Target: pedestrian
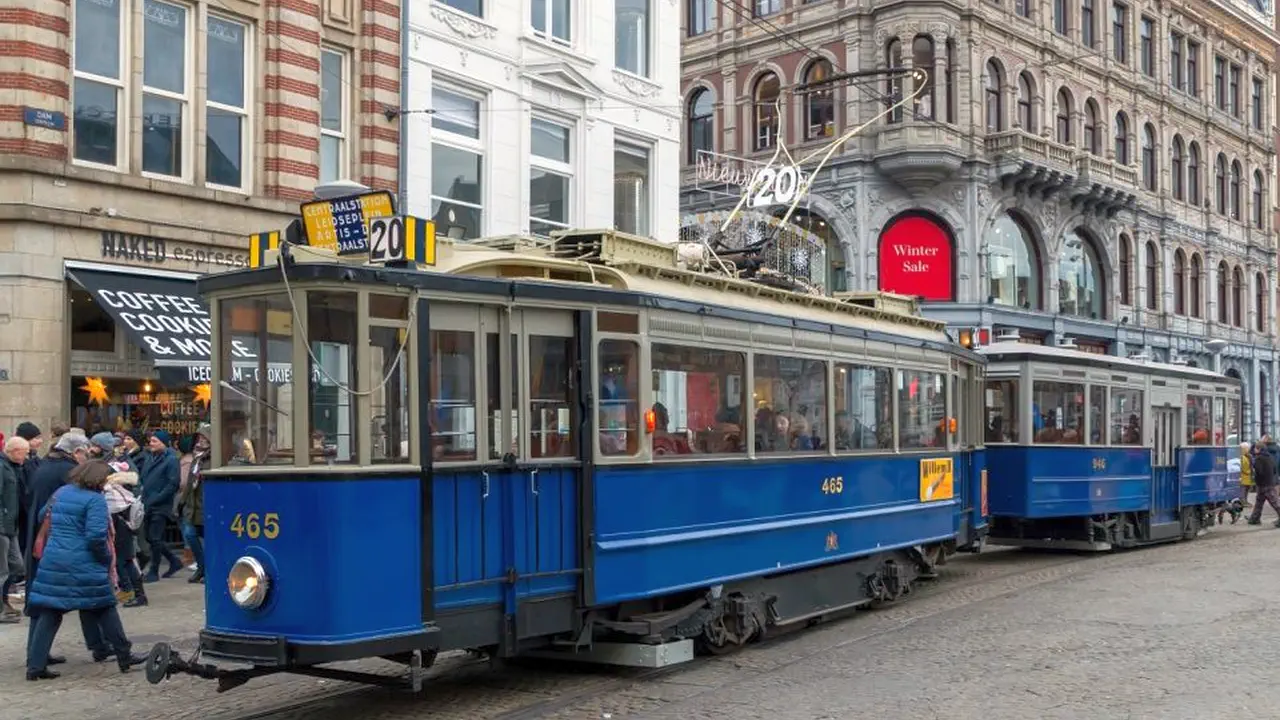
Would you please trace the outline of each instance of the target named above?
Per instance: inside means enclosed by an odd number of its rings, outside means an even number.
[[[49,501],[33,550],[40,560],[40,570],[30,583],[27,605],[36,609],[34,629],[29,638],[26,676],[28,681],[57,678],[59,674],[48,670],[50,648],[66,612],[79,611],[84,625],[86,616],[100,628],[104,639],[110,646],[122,673],[145,661],[145,657],[133,654],[132,646],[125,633],[116,605],[114,570],[113,532],[103,491],[114,469],[103,461],[89,461],[77,466],[69,475],[69,484],[59,489]]]
[[[205,567],[203,540],[203,502],[202,471],[209,456],[211,427],[206,423],[199,426],[196,435],[190,463],[179,503],[179,515],[181,519],[184,540],[191,551],[196,564],[196,570],[187,582],[194,583],[204,583]]]
[[[16,435],[3,442],[3,454],[0,458],[0,599],[2,603],[0,611],[0,623],[12,624],[20,622],[21,614],[9,603],[10,578],[22,575],[24,570],[17,539],[19,517],[21,512],[20,489],[23,464],[27,461],[30,450],[29,442],[21,436]]]
[[[176,451],[172,448],[169,434],[161,429],[151,433],[147,441],[147,453],[141,464],[139,474],[145,513],[144,521],[148,543],[150,547],[150,567],[143,582],[158,582],[160,578],[159,572],[162,559],[167,560],[169,567],[163,577],[170,578],[179,572],[183,566],[181,561],[166,544],[164,536],[168,523],[174,519],[174,500],[180,485],[180,462]]]
[[[1257,490],[1257,497],[1251,514],[1247,524],[1254,525],[1260,524],[1265,503],[1270,505],[1280,518],[1280,499],[1277,495],[1276,480],[1277,462],[1265,445],[1265,441],[1259,441],[1257,448],[1257,453],[1253,461],[1251,470],[1253,483]],[[1280,519],[1277,519],[1275,525],[1280,528]]]
[[[104,493],[115,532],[116,571],[120,588],[119,598],[125,607],[142,607],[148,605],[142,574],[137,562],[136,537],[143,525],[144,515],[140,498],[135,495],[139,480],[138,475],[124,457],[115,453],[119,441],[113,433],[101,432],[90,438],[91,456],[105,461],[115,472],[109,479]]]
[[[27,489],[42,461],[39,453],[43,445],[44,439],[40,428],[31,422],[24,422],[18,425],[15,434],[27,440],[31,448],[27,460],[23,466],[23,473],[21,477],[22,508],[23,512],[19,519],[19,542],[25,553],[26,521],[29,493]]]

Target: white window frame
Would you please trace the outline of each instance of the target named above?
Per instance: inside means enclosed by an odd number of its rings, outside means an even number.
[[[256,72],[254,62],[255,52],[253,24],[233,16],[216,12],[209,13],[206,6],[201,18],[202,32],[205,36],[206,50],[204,54],[205,72],[203,132],[208,143],[208,113],[210,109],[239,115],[241,119],[241,169],[242,183],[240,187],[222,185],[207,181],[208,169],[205,163],[204,171],[207,187],[242,194],[251,194],[254,186],[254,168],[252,160],[252,151],[255,141],[250,109],[254,106],[253,82]],[[244,108],[238,108],[209,100],[207,36],[209,17],[240,26],[244,33]]]
[[[544,6],[545,14],[543,19],[545,31],[537,30],[533,23],[533,4],[530,2],[530,32],[536,37],[546,42],[565,47],[572,47],[577,23],[577,4],[574,0],[545,0]],[[568,31],[568,37],[562,38],[554,35],[552,18],[554,10],[553,3],[559,1],[564,1],[567,5],[569,26]]]
[[[619,134],[615,136],[612,152],[613,166],[612,179],[617,193],[617,168],[616,157],[621,152],[626,152],[626,148],[633,150],[643,150],[646,161],[646,179],[647,191],[646,210],[643,228],[637,228],[637,235],[652,235],[654,224],[654,184],[655,146],[652,142]],[[616,215],[613,219],[613,225],[616,229]],[[616,198],[614,201],[616,214]],[[628,154],[637,155],[633,152]]]
[[[616,48],[614,62],[615,68],[621,72],[644,78],[650,78],[654,71],[653,63],[654,35],[653,31],[655,22],[654,14],[656,3],[652,0],[642,0],[645,4],[645,19],[643,43],[639,47],[642,54],[637,60],[642,71],[637,72],[617,65]],[[621,21],[618,11],[618,2],[614,0],[615,15],[613,32],[616,44]]]
[[[76,69],[75,48],[78,29],[78,18],[75,12],[76,0],[71,0],[72,25],[70,38],[71,62],[73,76],[70,92],[71,100],[69,109],[71,114],[69,145],[73,165],[92,168],[123,172],[128,168],[130,154],[128,143],[132,102],[128,91],[130,74],[128,70],[133,53],[130,29],[132,25],[132,3],[127,0],[118,0],[117,5],[119,16],[118,61],[118,80]],[[116,163],[109,165],[76,158],[74,126],[75,120],[75,82],[78,78],[116,88]]]
[[[484,121],[487,99],[484,93],[433,77],[430,91],[433,95],[437,89],[477,102],[477,138],[471,138],[431,126],[431,146],[438,144],[479,155],[480,160],[480,204],[475,204],[434,195],[434,167],[430,187],[429,201],[434,204],[436,200],[478,210],[480,214],[480,227],[477,234],[481,238],[485,237],[489,218],[486,211],[490,176],[487,150],[485,145],[487,134]],[[445,225],[437,230],[447,233],[449,227]]]
[[[321,114],[320,133],[320,145],[317,165],[319,176],[323,181],[324,173],[323,160],[324,162],[323,145],[325,137],[335,138],[339,145],[337,174],[335,179],[344,179],[350,171],[349,137],[351,125],[351,116],[350,99],[347,89],[350,81],[351,53],[344,49],[326,45],[321,47],[321,72],[320,85],[322,94],[325,89],[325,79],[323,58],[326,53],[337,56],[340,62],[337,92],[339,96],[340,106],[339,110],[340,130],[335,131],[326,129],[323,124],[323,108]],[[320,106],[323,107],[323,98]]]
[[[755,0],[753,9],[755,18],[762,18],[771,16],[782,12],[783,6],[782,0]]]
[[[484,19],[485,15],[487,0],[479,0],[479,13],[475,14],[463,9],[456,7],[453,3],[448,0],[434,0],[439,4],[443,5],[458,13],[469,16]]]
[[[553,226],[559,229],[571,229],[575,223],[577,204],[574,200],[576,191],[576,180],[575,163],[578,156],[576,149],[576,127],[572,122],[550,115],[534,113],[531,117],[529,128],[530,145],[529,156],[529,164],[530,170],[528,182],[532,185],[533,171],[538,170],[561,176],[568,180],[566,191],[566,222],[562,222],[532,217],[532,197],[531,186],[527,207],[526,217],[529,233],[535,235],[534,222]],[[568,162],[562,162],[533,153],[532,143],[533,124],[536,120],[560,127],[567,130]]]
[[[138,76],[141,80],[141,94],[139,107],[142,115],[139,119],[139,134],[145,132],[145,96],[150,95],[171,100],[177,100],[182,103],[181,120],[182,125],[181,144],[183,163],[180,174],[175,176],[145,170],[145,142],[139,142],[139,172],[142,177],[170,182],[193,184],[194,170],[196,159],[194,148],[194,119],[197,113],[193,112],[195,75],[194,71],[196,26],[200,24],[202,35],[204,30],[202,14],[199,7],[177,0],[151,0],[158,3],[182,8],[186,14],[184,49],[184,94],[178,94],[165,90],[149,88],[146,84],[145,75],[146,60],[145,29],[146,18],[145,5],[148,0],[137,0],[143,4],[138,35],[142,40],[141,55],[139,59]]]

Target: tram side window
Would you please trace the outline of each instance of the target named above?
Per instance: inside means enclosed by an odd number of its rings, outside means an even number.
[[[224,385],[220,391],[219,412],[222,456],[219,460],[225,465],[250,464],[254,463],[288,465],[294,462],[291,411],[294,389],[292,358],[293,313],[287,296],[283,295],[220,301],[219,348]]]
[[[1225,413],[1225,399],[1220,397],[1213,398],[1213,444],[1219,446],[1225,444],[1224,428],[1226,424]]]
[[[433,330],[430,334],[431,371],[428,379],[430,432],[432,457],[435,462],[463,462],[476,460],[477,440],[475,369],[476,365],[476,342],[474,333],[465,331]]]
[[[745,426],[743,413],[745,402],[745,357],[743,353],[654,343],[651,347],[654,395],[651,407],[655,416],[655,427],[652,439],[654,456],[698,454],[736,454],[745,452]]]
[[[574,446],[576,422],[572,391],[571,376],[574,370],[573,338],[529,335],[529,455],[531,459],[558,457],[572,457],[577,454]]]
[[[410,366],[408,350],[403,346],[407,331],[402,328],[372,325],[369,329],[371,356],[371,372],[375,386],[371,401],[373,433],[371,443],[371,461],[376,464],[391,463],[406,463],[410,461]],[[385,383],[376,388],[385,378]]]
[[[946,448],[945,376],[939,373],[911,370],[900,370],[898,374],[898,407],[899,448],[904,450],[934,448]]]
[[[1143,406],[1143,391],[1134,389],[1112,388],[1110,404],[1110,445],[1144,445],[1142,428]]]
[[[639,400],[640,348],[636,342],[622,340],[606,339],[599,342],[598,359],[600,370],[597,417],[601,455],[622,457],[638,455],[640,446],[639,421],[640,417]],[[655,429],[657,424],[655,412]]]
[[[1240,437],[1240,423],[1241,419],[1240,404],[1240,400],[1233,398],[1227,398],[1227,410],[1225,431],[1227,436],[1226,440],[1230,442],[1238,443],[1242,441]]]
[[[1107,391],[1105,387],[1097,385],[1091,385],[1089,389],[1089,419],[1090,423],[1089,436],[1089,444],[1096,445],[1105,445],[1107,436],[1106,431],[1108,416]]]
[[[1034,440],[1035,444],[1084,444],[1084,386],[1080,384],[1038,380],[1033,382],[1032,404]]]
[[[1210,444],[1212,433],[1211,398],[1207,396],[1188,395],[1186,402],[1186,413],[1187,445],[1192,446],[1201,446]]]
[[[985,391],[985,443],[1019,443],[1020,421],[1018,383],[1016,379],[987,381]]]
[[[758,452],[807,452],[826,449],[827,379],[826,362],[818,360],[757,354],[753,357],[755,416],[755,447]]]
[[[356,437],[356,397],[351,391],[357,387],[356,337],[357,293],[312,291],[307,293],[307,340],[310,344],[309,371],[309,459],[312,464],[351,464],[357,462]]]
[[[838,451],[861,450],[892,450],[894,446],[894,428],[892,411],[893,393],[893,371],[887,368],[837,364],[835,376],[835,446]]]
[[[488,403],[486,417],[488,418],[489,430],[490,459],[496,460],[504,458],[507,454],[518,455],[519,421],[519,383],[515,379],[519,377],[519,352],[518,337],[514,335],[509,336],[510,356],[509,369],[504,373],[501,363],[499,333],[486,333],[486,383]],[[504,374],[510,379],[510,406],[511,410],[510,423],[511,432],[509,442],[503,439],[502,418],[501,382]]]

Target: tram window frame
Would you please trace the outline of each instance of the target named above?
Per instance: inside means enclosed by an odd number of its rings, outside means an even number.
[[[657,368],[657,359],[661,349],[669,348],[723,354],[726,361],[717,366],[725,370],[725,385],[731,385],[734,376],[727,360],[736,355],[739,361],[738,385],[737,423],[728,422],[729,412],[735,408],[727,404],[731,387],[726,388],[725,407],[718,409],[713,417],[713,424],[706,430],[693,430],[686,416],[687,446],[691,452],[656,455],[650,451],[655,462],[671,459],[689,460],[693,459],[736,458],[748,457],[753,441],[747,415],[749,411],[747,390],[751,366],[748,352],[715,345],[675,340],[649,341],[648,378],[647,391],[651,400],[648,404],[650,410],[658,401],[659,385],[656,372],[680,372]],[[722,440],[726,440],[734,434],[724,426],[737,426],[738,450],[711,452],[696,451],[703,441],[709,442],[722,433]],[[685,446],[677,444],[677,450]]]
[[[648,368],[644,343],[634,336],[605,334],[597,336],[594,349],[592,386],[595,390],[593,433],[596,458],[604,462],[617,462],[634,461],[647,456],[649,429],[640,427],[644,413],[641,408],[644,397],[648,395],[642,381]],[[621,346],[630,346],[632,352],[629,357],[630,366],[623,391],[631,394],[631,400],[605,399],[604,382],[607,376],[605,372],[605,343]],[[620,430],[614,426],[605,427],[606,402],[612,403],[621,402],[624,412],[621,432],[625,433],[621,452],[609,452],[604,441],[605,437]]]
[[[527,318],[522,318],[521,350],[525,355],[521,392],[522,399],[520,408],[525,417],[522,421],[521,459],[531,463],[575,461],[578,457],[580,422],[576,391],[575,378],[578,362],[577,340],[573,333],[562,335],[531,331],[527,326]],[[563,373],[556,373],[557,367],[548,368],[544,360],[554,356],[557,343],[563,346]],[[549,391],[544,388],[544,383],[550,381],[554,385]],[[542,454],[547,446],[553,447],[551,454]],[[554,417],[554,428],[546,422],[549,417]],[[543,404],[552,404],[552,410],[544,409]]]
[[[766,352],[752,352],[751,357],[752,407],[755,414],[751,445],[756,455],[783,455],[828,453],[831,433],[827,423],[828,408],[830,401],[828,382],[828,360],[805,356],[787,356]],[[785,385],[815,380],[820,383],[817,412],[804,413],[809,403],[795,404],[794,399],[788,400],[785,413],[780,413],[773,395],[780,382]],[[808,424],[809,438],[816,441],[812,447],[796,447],[791,444],[797,439],[792,426],[798,417]],[[785,428],[787,443],[783,448],[764,448],[764,442],[776,439],[775,434],[780,428]],[[800,362],[799,374],[786,378],[782,369],[783,363],[789,361]],[[771,383],[768,402],[773,408],[759,407],[765,389],[761,385],[762,380]],[[775,422],[771,432],[763,433],[759,423],[762,416]],[[776,364],[779,374],[762,377],[762,369],[768,374],[770,362]],[[816,421],[809,419],[809,415],[817,417]],[[779,415],[783,416],[783,421],[779,421]]]
[[[359,393],[370,384],[367,380],[367,363],[360,362],[361,346],[367,341],[360,332],[360,318],[368,318],[367,299],[363,304],[360,291],[311,288],[305,291],[305,301],[298,304],[305,309],[306,325],[305,339],[309,346],[305,377],[308,381],[306,387],[307,409],[305,420],[308,437],[305,456],[309,465],[340,465],[346,467],[361,465],[362,429],[371,425],[361,422],[360,400],[368,398]],[[321,411],[319,391],[330,386],[334,389],[335,430],[332,434],[315,426]],[[326,358],[325,345],[338,346],[336,367],[316,367]],[[341,431],[344,418],[348,425],[346,434]],[[342,447],[344,435],[348,446]],[[346,373],[339,371],[345,363]]]
[[[477,410],[480,403],[480,385],[476,370],[479,365],[479,329],[455,329],[451,327],[431,327],[427,344],[429,348],[431,375],[424,379],[427,387],[430,447],[432,463],[442,465],[476,463],[480,453],[480,416]],[[469,382],[469,392],[464,392],[465,397],[444,399],[440,386],[447,378],[443,373],[446,364],[442,349],[455,350],[446,356],[460,358],[464,364],[469,357],[470,373],[449,374],[451,382],[464,381]],[[442,411],[461,418],[461,428],[456,428],[451,422],[446,429],[439,420]],[[450,448],[454,438],[460,439],[458,447]],[[450,347],[446,349],[442,342],[450,339]],[[470,410],[469,429],[467,425],[467,410]]]
[[[284,291],[274,290],[257,293],[212,299],[215,341],[211,367],[214,379],[224,379],[234,386],[237,382],[231,379],[235,364],[231,357],[233,349],[243,353],[233,345],[234,335],[228,311],[243,304],[249,304],[249,311],[261,316],[262,328],[254,332],[270,334],[269,311],[284,312],[288,318],[290,333],[277,335],[288,338],[288,352],[283,360],[274,361],[269,343],[266,359],[257,354],[260,374],[264,364],[270,378],[270,365],[287,364],[290,370],[288,401],[281,400],[283,383],[275,389],[276,398],[265,397],[259,392],[261,385],[245,395],[222,387],[220,382],[212,383],[211,401],[216,410],[212,415],[215,436],[212,440],[213,467],[226,468],[241,465],[281,467],[296,465],[296,424],[304,419],[297,417],[298,405],[305,406],[293,381],[295,361],[301,341],[295,325],[297,320],[290,307],[289,297]],[[228,413],[233,412],[237,403],[242,403],[246,409],[239,411],[248,418],[257,416],[259,423],[267,425],[254,437],[235,438],[231,429],[235,423],[228,422]],[[274,452],[261,442],[274,431],[278,447]],[[262,423],[265,418],[273,418],[272,422]],[[287,444],[280,447],[282,438]]]
[[[1057,445],[1080,446],[1086,445],[1087,433],[1086,423],[1088,415],[1088,409],[1085,382],[1076,382],[1037,377],[1032,380],[1030,403],[1032,430],[1031,445]],[[1067,438],[1067,432],[1072,428],[1067,426],[1064,416],[1060,427],[1051,428],[1043,425],[1037,429],[1036,422],[1044,416],[1037,409],[1040,404],[1038,398],[1040,393],[1048,390],[1042,390],[1041,385],[1066,386],[1077,389],[1080,395],[1077,437],[1073,442]],[[1041,434],[1049,430],[1061,430],[1060,441]],[[1070,406],[1065,401],[1059,406],[1054,408],[1066,416]],[[1057,390],[1064,393],[1068,391]]]
[[[947,420],[947,398],[949,391],[947,387],[951,377],[948,370],[935,367],[904,367],[895,370],[895,408],[894,412],[898,452],[937,452],[949,450]],[[908,428],[904,420],[904,413],[909,412],[903,402],[903,391],[909,392],[909,383],[905,382],[909,373],[932,376],[942,380],[942,388],[934,388],[934,392],[941,395],[943,403],[942,419],[935,422],[932,417],[933,409],[930,409],[930,418],[927,424],[916,425],[913,429],[932,428],[936,438],[937,431],[942,430],[941,442],[933,445],[906,443]],[[925,430],[915,436],[924,438],[929,430]],[[938,423],[943,423],[940,429]]]
[[[1242,442],[1241,437],[1241,425],[1242,421],[1241,410],[1241,399],[1237,396],[1227,396],[1227,414],[1226,416],[1227,426],[1224,430],[1224,441],[1228,439],[1233,435],[1237,438],[1236,445]]]
[[[430,333],[441,331],[471,333],[473,340],[473,361],[471,372],[474,401],[472,412],[475,440],[475,451],[471,459],[436,457],[437,437],[430,425],[419,428],[419,433],[426,433],[427,445],[432,457],[421,460],[444,468],[491,463],[485,456],[493,441],[489,434],[489,419],[486,414],[489,399],[488,372],[491,362],[487,355],[487,333],[492,329],[486,322],[485,311],[494,312],[491,307],[474,303],[430,300],[428,306],[430,315],[428,324]],[[439,400],[429,389],[432,377],[419,378],[424,401],[429,401],[426,414],[431,417]],[[423,342],[417,344],[430,354],[434,354],[430,335]],[[437,361],[435,357],[428,357],[433,372]],[[454,410],[466,407],[459,404]]]
[[[895,373],[892,368],[867,361],[833,363],[835,378],[831,384],[832,406],[835,410],[831,445],[838,455],[865,453],[890,453],[896,450],[897,425],[896,408],[896,384]],[[872,373],[873,406],[875,425],[870,434],[874,441],[871,447],[860,441],[842,449],[839,434],[839,417],[842,412],[851,422],[850,437],[867,438],[867,432],[855,433],[854,428],[861,424],[862,414],[852,415],[848,384],[853,376],[860,373]],[[882,400],[887,400],[887,413],[882,417],[880,413]],[[887,445],[881,434],[883,426],[887,432]],[[884,398],[880,397],[882,378],[884,382]],[[843,395],[843,406],[837,396]]]
[[[1146,393],[1143,388],[1128,386],[1113,386],[1109,394],[1107,419],[1108,429],[1108,444],[1113,446],[1128,447],[1136,446],[1143,447],[1147,445],[1145,438],[1145,428],[1146,408],[1144,402]],[[1138,421],[1136,438],[1125,441],[1125,433],[1129,427],[1128,418],[1137,417]],[[1136,410],[1117,408],[1117,402],[1136,397]]]
[[[1225,429],[1226,413],[1226,398],[1222,396],[1215,396],[1213,399],[1213,430],[1211,434],[1213,446],[1221,446],[1225,445],[1226,435]]]
[[[1186,393],[1184,402],[1185,442],[1188,447],[1206,447],[1211,445],[1212,433],[1212,396],[1199,393]],[[1195,434],[1201,430],[1205,431],[1205,438],[1203,442],[1195,442]],[[1202,423],[1193,420],[1193,414],[1197,417],[1202,415],[1207,419]],[[1195,403],[1195,412],[1193,413],[1193,403]],[[1198,406],[1203,402],[1203,407]]]
[[[1087,387],[1086,428],[1086,437],[1090,446],[1104,446],[1109,444],[1107,429],[1109,413],[1109,389],[1106,385],[1099,383],[1090,383]]]
[[[988,376],[983,384],[983,414],[982,421],[984,444],[1013,445],[1020,444],[1020,437],[1022,433],[1022,414],[1023,406],[1020,393],[1022,380],[1020,376]],[[1003,403],[1000,407],[1001,416],[1002,439],[994,440],[989,439],[993,401],[987,394],[994,389],[1000,389]],[[1009,386],[1004,388],[991,388],[990,385],[1002,385]],[[1011,422],[1005,423],[1004,419],[1011,415]],[[1008,441],[1002,438],[1009,436]]]

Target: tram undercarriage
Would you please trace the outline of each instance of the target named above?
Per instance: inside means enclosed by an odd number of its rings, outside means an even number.
[[[995,545],[1029,548],[1101,551],[1194,539],[1216,523],[1218,512],[1229,509],[1224,503],[1183,507],[1174,518],[1162,522],[1153,520],[1153,514],[1147,511],[1107,514],[1082,517],[1027,519],[993,516],[988,543]]]

